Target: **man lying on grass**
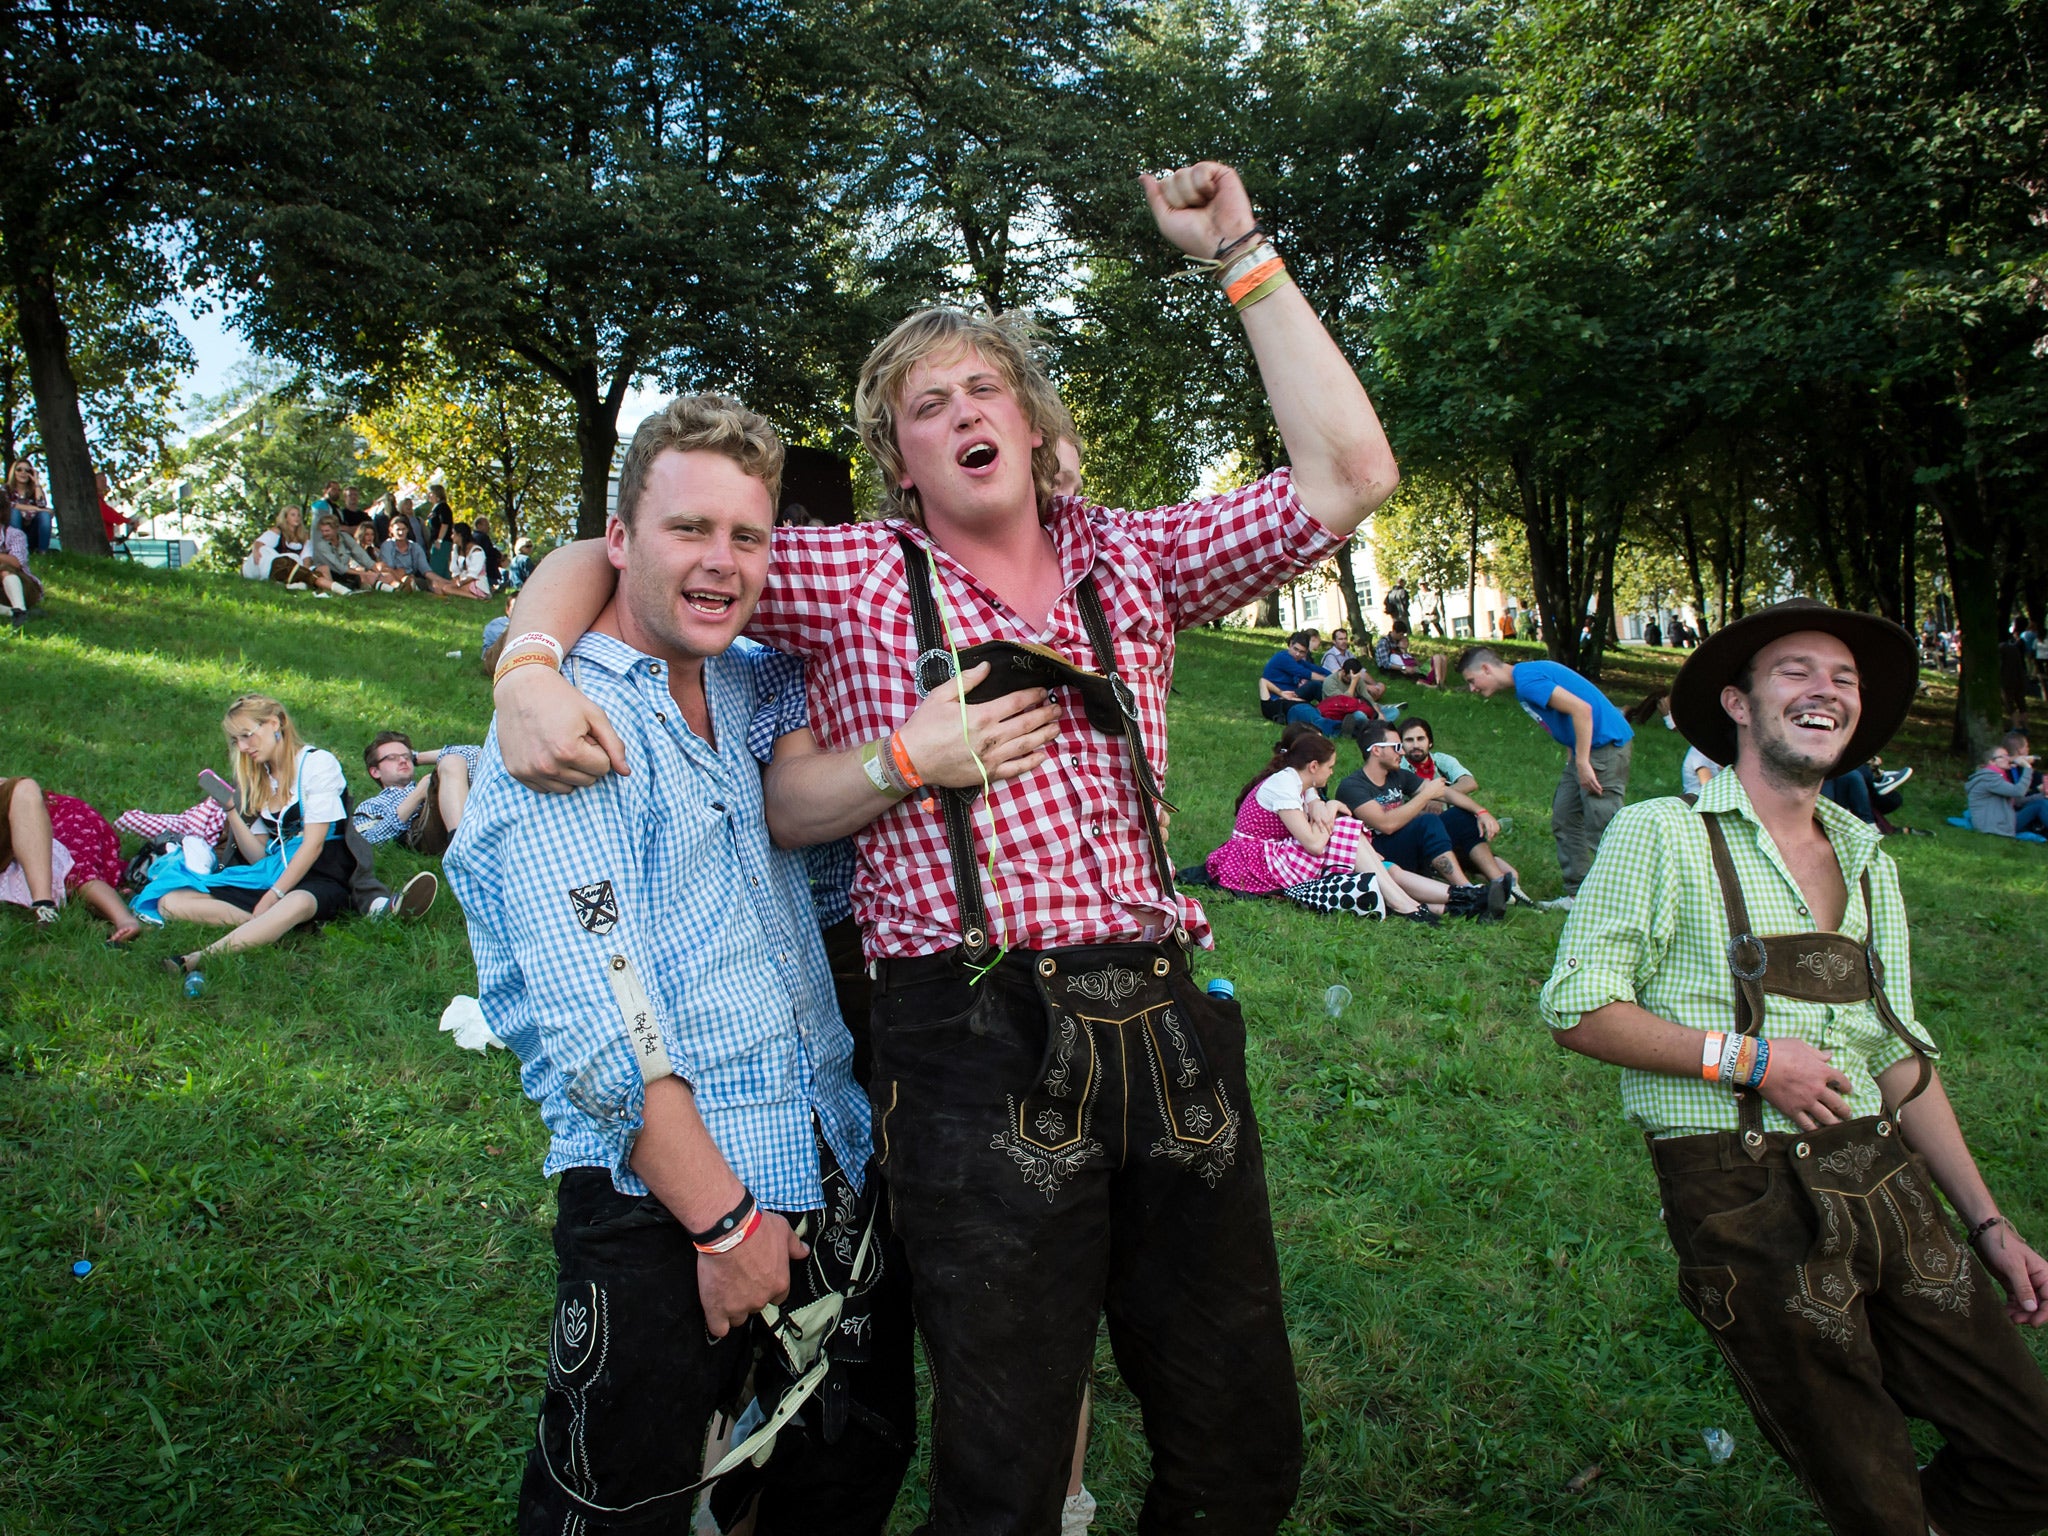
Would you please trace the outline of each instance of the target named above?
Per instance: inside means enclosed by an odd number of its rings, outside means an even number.
[[[1728,769],[1708,779],[1693,806],[1673,796],[1623,810],[1611,823],[1566,924],[1540,1006],[1562,1046],[1622,1066],[1623,1107],[1649,1137],[1682,1298],[1723,1354],[1759,1425],[1841,1536],[2015,1536],[2048,1526],[2048,1384],[2010,1323],[2048,1322],[2048,1267],[2005,1220],[1965,1144],[1913,1008],[1906,918],[1894,868],[1875,830],[1819,793],[1838,764],[1866,761],[1903,723],[1917,677],[1913,639],[1890,621],[1795,598],[1733,623],[1699,646],[1673,687],[1673,714],[1688,740]],[[1920,1471],[1908,1418],[1930,1421],[1947,1442]],[[1956,1242],[1937,1185],[1967,1226],[1968,1246]]]
[[[869,1167],[869,1108],[856,1084],[801,860],[769,844],[759,771],[746,739],[761,691],[752,659],[729,650],[766,584],[782,446],[768,423],[725,396],[691,396],[646,419],[631,442],[602,553],[619,575],[618,590],[564,662],[565,676],[610,719],[623,770],[566,796],[534,794],[509,776],[494,731],[444,865],[468,918],[485,1018],[522,1059],[522,1082],[554,1133],[543,1172],[559,1175],[556,1295],[547,1386],[519,1500],[525,1534],[689,1528],[708,1423],[757,1401],[771,1417],[787,1395],[805,1404],[758,1479],[748,1457],[712,1494],[727,1527],[759,1491],[758,1532],[871,1534],[886,1523],[915,1435],[908,1304]],[[784,1303],[798,1316],[776,1331],[761,1314]]]
[[[751,631],[810,663],[812,724],[827,754],[777,764],[769,782],[777,835],[797,844],[855,833],[860,857],[853,898],[875,974],[872,1094],[935,1386],[931,1530],[1040,1533],[1057,1527],[1084,1383],[1104,1309],[1120,1364],[1142,1407],[1153,1458],[1143,1528],[1270,1533],[1287,1514],[1300,1473],[1300,1423],[1259,1142],[1245,1083],[1242,1015],[1192,985],[1183,949],[1209,933],[1201,908],[1174,890],[1157,804],[1175,631],[1224,614],[1326,558],[1395,487],[1396,465],[1364,388],[1259,230],[1235,172],[1203,163],[1143,183],[1163,235],[1207,266],[1241,316],[1292,465],[1244,489],[1171,507],[1118,513],[1054,492],[1056,395],[1018,326],[939,309],[910,316],[869,355],[856,396],[856,425],[880,469],[893,518],[843,527],[778,529],[776,567]],[[1060,668],[1058,750],[1038,761],[1034,696],[1019,692],[995,751],[1025,756],[1029,771],[974,797],[935,794],[900,728],[967,649],[992,641],[1017,676]],[[526,666],[498,684],[499,739],[511,768],[538,784],[577,785],[618,766],[608,725],[546,666]],[[561,638],[581,633],[612,585],[601,557],[579,545],[552,555],[521,594],[521,623]]]

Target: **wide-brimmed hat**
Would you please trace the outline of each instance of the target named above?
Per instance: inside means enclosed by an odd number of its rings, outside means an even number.
[[[1842,640],[1854,655],[1860,677],[1861,716],[1836,763],[1837,769],[1859,765],[1881,749],[1902,726],[1918,684],[1918,649],[1912,637],[1900,625],[1877,615],[1836,608],[1812,598],[1796,597],[1764,608],[1731,623],[1699,645],[1682,667],[1671,689],[1671,713],[1676,726],[1691,744],[1718,764],[1732,765],[1737,749],[1737,726],[1722,706],[1721,695],[1760,649],[1783,636],[1806,631],[1821,631]]]

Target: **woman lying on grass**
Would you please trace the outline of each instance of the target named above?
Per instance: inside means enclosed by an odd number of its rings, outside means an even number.
[[[112,926],[111,944],[125,943],[139,932],[138,922],[115,890],[123,872],[118,837],[110,825],[85,802],[61,794],[46,794],[31,777],[0,778],[0,901],[31,908],[38,925],[55,924],[65,898],[74,895],[102,915]]]
[[[227,827],[241,861],[206,871],[195,870],[180,851],[158,858],[136,903],[136,914],[148,923],[173,919],[229,928],[233,930],[204,951],[166,958],[164,967],[182,976],[204,955],[266,945],[307,922],[325,922],[354,906],[380,917],[393,907],[389,893],[370,876],[370,852],[350,830],[344,773],[333,754],[304,743],[283,706],[268,696],[249,694],[235,700],[223,720],[237,781],[234,791],[212,778],[228,805]],[[430,905],[439,884],[435,876],[423,872],[409,882],[395,904],[404,915],[416,915]]]
[[[1443,911],[1472,916],[1498,915],[1484,886],[1452,888],[1442,882],[1390,866],[1376,855],[1364,825],[1320,795],[1334,772],[1337,745],[1311,726],[1289,726],[1266,767],[1240,794],[1233,834],[1206,862],[1209,874],[1222,888],[1246,895],[1281,894],[1322,911],[1347,910],[1383,918],[1387,911],[1432,924]]]

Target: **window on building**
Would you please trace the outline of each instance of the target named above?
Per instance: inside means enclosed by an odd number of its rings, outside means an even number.
[[[1472,638],[1474,633],[1470,616],[1459,616],[1453,618],[1452,623],[1454,635],[1459,638]]]
[[[1300,611],[1304,622],[1315,621],[1322,619],[1323,597],[1321,589],[1312,587],[1303,591],[1300,604]]]

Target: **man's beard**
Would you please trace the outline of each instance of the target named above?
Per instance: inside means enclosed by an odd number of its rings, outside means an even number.
[[[1767,776],[1788,787],[1804,790],[1817,787],[1836,774],[1835,763],[1815,763],[1797,754],[1781,733],[1757,732],[1754,739],[1759,763]]]

